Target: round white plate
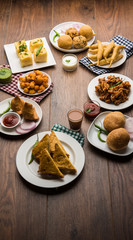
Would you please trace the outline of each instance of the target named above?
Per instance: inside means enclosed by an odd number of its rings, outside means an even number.
[[[114,68],[115,68],[121,65],[126,61],[126,56],[127,58],[125,49],[122,49],[121,52],[122,55],[123,53],[123,57],[118,61],[114,63],[113,62],[110,68],[109,68],[109,64],[101,66],[100,65],[97,67],[109,69]],[[92,54],[88,52],[87,53],[88,58],[90,56],[92,56]],[[102,44],[109,44],[109,42],[102,42]],[[90,58],[89,60],[93,63],[95,63],[95,61],[92,61]]]
[[[58,45],[57,41],[59,37],[57,37],[56,36],[55,41],[54,43],[53,38],[55,34],[54,30],[56,30],[60,35],[64,35],[66,30],[71,27],[73,27],[77,29],[79,32],[79,30],[82,25],[86,25],[83,23],[78,22],[74,22],[70,21],[72,22],[65,22],[60,24],[56,26],[50,31],[49,38],[52,45],[57,49],[63,52],[75,53],[80,52],[86,50],[86,48],[76,49],[75,48],[69,49],[65,49],[58,47]],[[95,36],[92,36],[94,37],[87,42],[87,46],[90,46],[95,40]]]
[[[43,91],[42,92],[33,94],[25,93],[21,87],[20,86],[20,82],[18,79],[18,87],[19,91],[26,95],[31,96],[35,96],[43,94],[46,90],[47,91],[51,84],[51,79],[49,75],[46,73],[41,71],[39,71],[43,73],[43,75],[47,75],[48,77],[48,87]],[[22,77],[30,75],[28,74],[33,72],[34,71],[30,71],[30,72],[28,72],[22,75],[21,77]]]
[[[29,103],[33,105],[34,106],[38,116],[39,116],[39,120],[37,121],[36,122],[36,128],[39,125],[42,119],[42,111],[40,107],[36,102],[32,100],[27,98],[22,97],[20,98],[24,100],[24,101]],[[3,127],[0,124],[0,132],[5,134],[8,135],[20,135],[22,134],[18,134],[15,129],[16,128],[11,129],[7,129]],[[8,101],[10,101],[11,103],[11,101],[13,98],[14,97],[6,99],[1,102],[0,103],[0,113],[1,113],[6,110],[9,105]]]
[[[22,144],[17,153],[16,160],[16,165],[18,170],[20,174],[25,180],[34,185],[39,187],[50,188],[55,188],[63,186],[71,182],[78,177],[82,170],[84,166],[85,161],[85,157],[84,152],[81,146],[75,139],[68,135],[64,133],[58,132],[56,132],[56,134],[63,146],[70,156],[70,160],[74,166],[77,170],[77,173],[73,175],[71,174],[66,174],[63,179],[47,179],[43,178],[39,173],[38,175],[38,170],[39,164],[35,161],[34,161],[30,164],[28,164],[30,160],[32,149],[35,142],[37,138],[37,135],[33,135],[33,136],[29,138]],[[46,132],[42,132],[38,134],[39,138],[40,141],[44,135],[48,133],[49,134],[52,132],[48,131]]]
[[[108,110],[108,112],[104,112],[100,114],[94,119],[89,128],[87,134],[87,138],[91,145],[92,145],[97,148],[101,150],[109,153],[114,155],[125,156],[130,154],[133,153],[133,141],[130,140],[128,145],[127,148],[124,149],[120,151],[116,152],[115,152],[108,148],[107,144],[105,143],[107,142],[101,142],[98,137],[98,131],[94,124],[96,124],[102,127],[103,127],[103,121],[105,117],[109,112]],[[107,137],[106,135],[101,133],[101,138],[106,141],[106,137]],[[126,115],[125,117],[127,117]]]
[[[133,103],[133,80],[132,80],[126,76],[120,74],[114,73],[106,73],[108,74],[103,74],[98,76],[91,80],[88,86],[88,94],[89,98],[93,101],[97,101],[100,105],[102,108],[110,110],[121,110],[126,108],[132,105]],[[98,81],[99,78],[103,78],[104,77],[106,78],[111,75],[115,75],[114,76],[122,78],[125,81],[129,81],[129,82],[131,85],[130,92],[128,96],[128,100],[126,102],[122,103],[117,106],[113,104],[109,103],[105,103],[105,102],[100,100],[98,95],[96,94],[95,90],[95,86],[97,86],[99,82]]]

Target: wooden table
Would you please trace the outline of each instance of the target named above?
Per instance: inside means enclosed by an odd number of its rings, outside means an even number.
[[[49,41],[49,31],[56,25],[63,22],[72,21],[82,22],[91,25],[96,33],[96,39],[103,41],[107,41],[114,36],[119,34],[133,41],[132,22],[133,5],[131,0],[116,1],[80,0],[75,1],[59,0],[40,1],[34,0],[29,1],[9,0],[0,1],[0,65],[8,63],[4,51],[3,45],[22,39],[28,40],[33,38],[45,36],[48,42],[57,64],[55,67],[51,67],[44,69],[51,77],[54,84],[53,93],[48,96],[40,103],[43,113],[43,119],[40,125],[32,132],[28,135],[24,135],[18,138],[8,136],[1,134],[0,137],[0,226],[0,240],[12,240],[21,239],[29,240],[33,239],[38,240],[58,240],[129,240],[133,239],[133,155],[123,158],[110,155],[97,149],[89,144],[86,137],[87,131],[90,125],[91,121],[84,118],[82,126],[82,131],[85,136],[84,150],[86,159],[84,169],[81,175],[74,182],[69,185],[59,189],[51,190],[36,187],[25,181],[19,174],[16,168],[16,153],[23,142],[29,137],[36,133],[49,130],[56,122],[68,127],[67,112],[72,106],[83,109],[83,104],[88,100],[87,89],[88,84],[96,75],[79,65],[77,70],[71,73],[65,72],[62,68],[61,59],[64,54],[52,47]],[[132,56],[124,64],[113,71],[127,76],[133,78]],[[7,93],[0,91],[0,102],[11,96]],[[133,107],[123,110],[123,113],[133,116]],[[77,54],[78,60],[86,55],[86,51]]]

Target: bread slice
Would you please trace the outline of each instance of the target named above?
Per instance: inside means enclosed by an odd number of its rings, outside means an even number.
[[[39,158],[40,162],[40,163],[39,167],[38,172],[43,175],[51,175],[57,177],[63,178],[64,176],[60,171],[50,155],[47,149],[43,149]]]
[[[69,155],[65,150],[63,146],[60,141],[56,135],[54,131],[51,131],[50,138],[50,153],[53,154],[55,150],[55,144],[57,143],[60,147],[64,153],[65,154],[66,154],[68,158],[69,156]]]
[[[49,135],[47,134],[45,135],[44,136],[32,150],[32,153],[34,157],[37,161],[40,161],[40,159],[42,152],[43,149],[47,149],[49,152]]]
[[[64,152],[61,147],[57,142],[55,145],[55,150],[53,154],[53,159],[57,166],[64,174],[69,173],[71,174],[75,174],[77,171],[70,161],[66,154]]]

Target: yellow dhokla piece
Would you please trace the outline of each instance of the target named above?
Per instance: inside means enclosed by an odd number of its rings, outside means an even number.
[[[55,144],[58,143],[59,144],[61,148],[65,155],[66,154],[68,158],[69,156],[69,155],[65,150],[63,146],[60,141],[56,135],[54,131],[51,131],[50,138],[50,143],[49,141],[50,145],[50,153],[53,153],[55,150]]]
[[[65,173],[75,174],[77,171],[68,158],[62,149],[59,145],[59,144],[56,143],[55,146],[55,150],[53,154],[53,159],[59,169]]]
[[[39,159],[40,161],[38,172],[43,175],[51,175],[56,177],[60,177],[63,178],[64,176],[60,171],[56,165],[52,158],[47,150],[48,149],[43,149],[42,151]]]
[[[32,40],[31,39],[29,46],[30,51],[33,53],[35,49],[41,47],[39,46],[43,46],[43,42],[41,38],[37,38]]]
[[[49,136],[47,133],[38,143],[32,150],[32,153],[34,157],[38,162],[40,158],[41,157],[42,151],[44,148],[48,150],[49,152]]]
[[[20,52],[19,55],[21,66],[22,67],[28,66],[33,64],[33,62],[32,55],[30,51],[23,51],[25,52]]]
[[[36,48],[34,51],[34,60],[36,63],[47,62],[47,52],[45,48],[42,48],[39,53],[38,55],[37,53],[38,49]]]
[[[17,54],[19,55],[20,52],[23,52],[28,50],[27,47],[25,40],[22,40],[14,43],[16,50]]]

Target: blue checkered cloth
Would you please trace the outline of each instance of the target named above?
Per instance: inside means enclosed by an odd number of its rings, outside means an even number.
[[[61,132],[65,133],[69,135],[79,142],[82,147],[83,147],[84,143],[84,135],[78,132],[73,131],[61,125],[56,123],[52,128],[51,130],[59,132]]]
[[[129,58],[133,53],[133,42],[124,37],[120,35],[118,35],[116,36],[109,41],[110,42],[112,40],[114,40],[115,43],[120,45],[124,45],[126,48],[125,52],[126,51],[127,58]],[[91,71],[97,74],[98,75],[108,73],[112,71],[112,68],[108,69],[98,67],[94,65],[88,67],[88,65],[92,63],[86,56],[84,57],[81,59],[80,59],[79,63],[83,66],[90,70]]]

